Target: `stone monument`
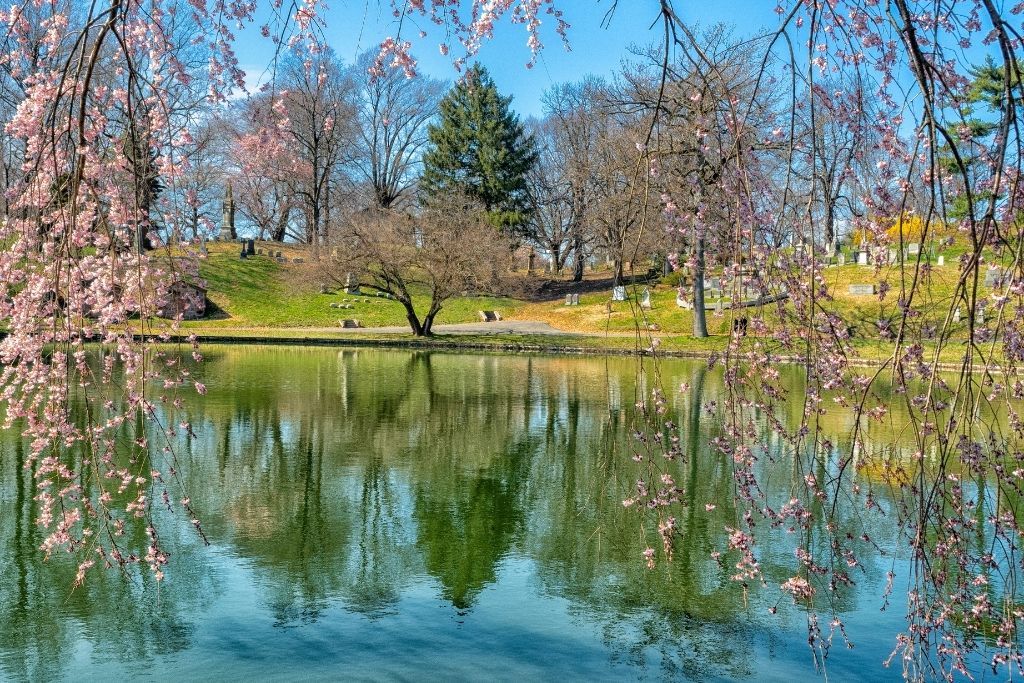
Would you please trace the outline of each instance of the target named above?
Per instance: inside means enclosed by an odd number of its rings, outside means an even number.
[[[229,183],[226,190],[223,207],[223,216],[219,239],[223,241],[233,241],[237,239],[235,227],[235,214],[236,208],[233,196],[233,192],[231,183]]]

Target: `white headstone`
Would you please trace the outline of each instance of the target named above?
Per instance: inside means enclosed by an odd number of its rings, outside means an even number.
[[[958,307],[954,312],[953,317],[952,319],[954,323],[959,323],[961,319],[962,314],[961,313],[961,309]]]
[[[651,304],[650,291],[646,286],[642,292],[641,307],[645,309],[649,309],[652,307]]]
[[[580,296],[578,293],[574,293],[573,295],[572,293],[572,305],[579,305],[579,300]]]
[[[869,252],[865,251],[858,252],[857,261],[858,265],[864,266],[868,265],[868,253]]]
[[[572,304],[572,296],[571,294],[567,294],[565,300],[565,305],[567,306],[571,306]]]
[[[840,252],[837,257],[837,262],[839,266],[844,266],[846,258],[844,254]]]
[[[897,251],[894,249],[889,249],[888,254],[888,263],[891,265],[897,263]]]
[[[939,255],[937,259],[937,266],[941,267],[944,266],[945,262],[944,255]]]
[[[907,251],[908,255],[916,255],[920,254],[920,244],[916,242],[913,242],[908,244]]]
[[[626,291],[625,286],[620,285],[613,287],[613,295],[612,297],[613,301],[626,301]]]

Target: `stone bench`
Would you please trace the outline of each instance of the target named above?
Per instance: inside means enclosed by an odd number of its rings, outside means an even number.
[[[482,322],[496,322],[502,320],[500,313],[496,311],[484,311],[480,310],[478,314]]]

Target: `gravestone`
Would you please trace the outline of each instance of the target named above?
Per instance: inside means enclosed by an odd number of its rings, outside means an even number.
[[[328,286],[325,284],[320,284],[319,289],[319,293],[322,294],[328,294],[329,292]]]
[[[836,255],[837,250],[835,240],[826,243],[825,254],[826,258],[831,259]]]
[[[985,321],[984,314],[984,308],[981,306],[977,306],[975,313],[975,325],[983,325]]]
[[[846,258],[844,253],[840,252],[837,257],[837,262],[839,266],[844,266],[845,264]]]
[[[649,288],[645,287],[642,293],[641,308],[648,309],[652,309],[651,301],[650,292]]]
[[[278,258],[282,258],[282,253],[281,251],[277,251],[275,255],[277,259]]]
[[[344,293],[349,294],[353,294],[357,295],[361,294],[357,283],[354,283],[354,279],[351,273],[347,273],[345,282]]]
[[[677,291],[676,304],[678,307],[689,310],[692,306],[689,301],[684,298],[682,291]]]
[[[888,264],[892,265],[897,263],[897,251],[894,249],[889,249],[888,254]]]
[[[247,252],[245,248],[244,243],[239,254],[241,260],[245,260],[247,257]]]
[[[255,239],[250,239],[245,242],[246,256],[252,256],[256,255],[255,248]]]
[[[850,284],[848,287],[848,294],[856,296],[868,296],[876,294],[876,289],[874,284]]]
[[[715,303],[714,308],[715,313],[721,314],[724,310],[724,306],[723,302],[720,297]]]
[[[304,259],[300,257],[295,257],[297,258],[293,258],[293,263],[297,264],[301,264],[304,263]]]
[[[612,301],[626,301],[626,290],[625,286],[618,285],[618,286],[613,287]]]
[[[579,299],[580,295],[578,293],[574,293],[573,295],[572,293],[572,305],[579,305]]]
[[[261,248],[259,248],[256,253],[258,254],[256,255],[263,255],[263,251],[265,251]]]
[[[941,267],[945,265],[945,259],[944,255],[939,255],[937,258],[937,266]]]
[[[200,242],[199,251],[202,256],[208,256],[209,253],[206,244],[205,240],[204,240]]]
[[[859,251],[857,255],[857,261],[858,265],[865,266],[869,265],[868,255],[868,251]]]
[[[571,306],[572,304],[572,296],[571,294],[567,294],[565,300],[565,305],[567,306]]]
[[[907,252],[908,256],[915,256],[920,254],[920,244],[916,242],[908,243]]]
[[[961,320],[961,309],[958,307],[954,312],[952,319],[953,323],[959,323]]]
[[[533,274],[535,267],[535,263],[536,255],[532,247],[528,255],[528,274]]]
[[[995,287],[999,286],[1002,275],[1001,269],[997,267],[990,267],[986,273],[984,281],[985,286],[991,287]]]

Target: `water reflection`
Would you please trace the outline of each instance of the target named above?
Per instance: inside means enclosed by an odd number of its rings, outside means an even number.
[[[193,675],[270,676],[413,676],[428,669],[434,675],[517,677],[568,675],[596,678],[629,676],[786,678],[811,670],[800,611],[783,605],[780,616],[770,617],[757,596],[746,593],[710,555],[737,516],[730,469],[707,444],[719,428],[705,405],[722,393],[722,377],[699,362],[668,363],[663,368],[669,388],[687,382],[694,391],[672,397],[675,420],[682,425],[688,458],[676,474],[694,501],[679,517],[687,540],[672,563],[647,571],[639,558],[648,541],[621,501],[632,482],[630,412],[637,397],[634,360],[449,355],[391,351],[215,347],[199,371],[210,393],[191,399],[186,410],[200,437],[182,446],[181,471],[213,547],[203,548],[182,518],[161,519],[173,555],[167,583],[157,591],[146,576],[93,575],[82,589],[70,591],[75,568],[61,557],[44,564],[37,550],[41,534],[31,522],[34,490],[20,441],[5,434],[0,445],[0,551],[6,560],[0,583],[0,674],[15,678],[99,677],[144,669],[169,680]],[[883,579],[880,569],[869,566],[852,590],[836,596],[836,609],[872,624],[880,622],[874,600]],[[877,668],[890,641],[868,645],[838,661],[836,668],[853,676]],[[761,560],[770,581],[788,578],[793,545],[781,535]],[[768,483],[783,489],[801,474],[780,465]],[[791,396],[802,395],[798,372],[790,380]],[[837,421],[835,444],[841,444],[847,426]],[[883,542],[886,529],[870,529]]]

